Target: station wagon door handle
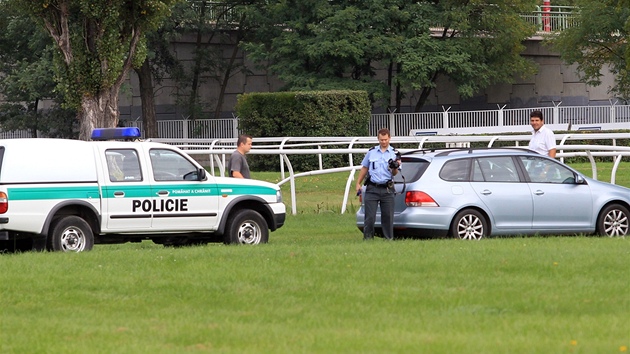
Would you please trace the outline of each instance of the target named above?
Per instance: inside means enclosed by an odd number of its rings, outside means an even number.
[[[486,189],[482,191],[481,190],[481,194],[485,195],[489,195],[493,193],[489,190],[487,189]]]
[[[158,191],[157,194],[157,195],[162,196],[168,196],[169,194],[169,192],[164,190],[160,190],[162,191]]]
[[[544,195],[544,191],[540,190],[538,190],[533,193],[536,195]]]

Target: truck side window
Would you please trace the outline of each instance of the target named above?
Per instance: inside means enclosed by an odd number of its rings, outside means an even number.
[[[110,149],[105,152],[110,181],[115,182],[131,182],[142,181],[142,175],[140,167],[138,155],[136,151],[132,149]]]
[[[160,149],[150,149],[150,156],[152,167],[153,176],[156,181],[181,181],[185,180],[185,176],[197,170],[196,166],[183,156],[172,150]]]

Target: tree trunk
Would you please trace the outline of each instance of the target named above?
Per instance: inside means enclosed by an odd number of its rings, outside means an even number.
[[[234,67],[234,65],[239,48],[240,39],[238,39],[236,43],[233,47],[232,53],[228,64],[223,76],[223,79],[220,85],[220,91],[218,101],[215,109],[215,113],[214,118],[216,119],[220,118],[220,115],[225,98],[225,94],[229,80],[232,75],[232,70]]]
[[[191,93],[189,99],[189,109],[190,119],[194,121],[197,117],[197,107],[199,83],[201,74],[201,67],[202,57],[201,53],[202,39],[203,35],[202,30],[203,26],[199,26],[197,30],[197,34],[196,38],[195,47],[196,51],[194,55],[194,66],[192,74]],[[200,5],[201,8],[199,18],[203,21],[205,18],[206,9],[207,5],[206,1],[202,1]]]
[[[395,102],[396,112],[401,113],[402,97],[402,92],[400,83],[397,83],[396,85],[395,98]],[[402,70],[402,65],[401,63],[397,63],[397,69],[396,67],[397,74],[401,72]]]
[[[414,112],[420,112],[422,108],[426,102],[432,90],[432,88],[428,87],[424,87],[421,91],[421,93],[415,107]]]
[[[109,89],[100,91],[96,96],[84,96],[81,103],[81,108],[78,114],[78,118],[80,123],[79,140],[90,140],[92,132],[94,128],[111,128],[116,127],[119,119],[118,102],[119,86],[115,85]]]
[[[420,112],[422,108],[426,102],[430,94],[433,89],[432,87],[424,87],[421,91],[420,97],[417,102],[415,107],[414,112]],[[434,83],[436,82],[439,74],[439,72],[434,72],[430,82]]]
[[[143,63],[141,67],[135,70],[139,79],[140,94],[142,109],[142,119],[144,131],[144,138],[155,138],[159,137],[157,127],[155,107],[154,96],[154,87],[152,79],[152,74],[148,57]]]

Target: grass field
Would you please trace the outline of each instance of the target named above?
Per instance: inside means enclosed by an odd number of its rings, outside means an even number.
[[[572,237],[521,237],[488,239],[476,242],[442,239],[363,242],[354,224],[354,213],[338,214],[347,173],[340,176],[312,177],[298,182],[298,215],[288,215],[286,225],[270,235],[270,244],[251,247],[211,244],[199,247],[165,248],[149,242],[119,245],[96,245],[93,251],[79,254],[43,253],[8,254],[0,256],[0,352],[11,353],[369,353],[625,353],[630,346],[630,240],[626,238]],[[276,175],[260,173],[253,177],[273,180]],[[624,177],[629,182],[630,171],[625,170]]]

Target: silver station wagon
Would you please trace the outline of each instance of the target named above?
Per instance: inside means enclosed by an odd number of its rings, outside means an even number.
[[[553,159],[522,148],[468,148],[454,149],[418,150],[402,155],[402,171],[395,178],[396,197],[395,202],[394,233],[395,238],[414,237],[450,237],[462,239],[480,239],[487,236],[548,234],[552,235],[571,234],[594,234],[612,236],[624,236],[628,234],[630,222],[630,189],[592,179]],[[363,231],[364,219],[364,208],[363,203],[357,214],[357,227]],[[380,233],[380,211],[375,224],[376,234]]]

